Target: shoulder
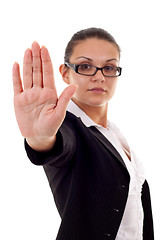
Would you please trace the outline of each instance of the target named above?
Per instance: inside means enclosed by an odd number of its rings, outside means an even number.
[[[66,112],[66,116],[62,125],[60,129],[69,129],[73,132],[78,130],[76,129],[81,129],[83,132],[83,130],[85,131],[87,130],[87,126],[85,126],[80,117],[75,116],[74,114],[68,111]]]

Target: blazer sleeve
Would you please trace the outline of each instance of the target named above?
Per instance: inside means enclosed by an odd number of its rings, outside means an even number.
[[[144,212],[144,216],[143,231],[143,240],[154,240],[154,235],[153,220],[152,213],[151,202],[149,186],[146,180],[143,185],[142,192],[142,204]]]
[[[62,167],[68,163],[72,158],[74,154],[76,147],[76,141],[75,136],[71,128],[64,124],[63,124],[57,133],[56,138],[56,142],[54,146],[50,151],[46,152],[40,152],[33,150],[27,143],[25,138],[25,147],[27,154],[28,157],[33,164],[38,165],[46,165],[50,164],[54,166],[55,167]]]

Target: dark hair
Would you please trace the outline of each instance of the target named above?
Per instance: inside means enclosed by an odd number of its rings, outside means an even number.
[[[73,35],[70,41],[69,41],[65,50],[65,54],[64,59],[65,62],[69,62],[69,60],[73,52],[74,47],[78,44],[78,42],[85,40],[89,38],[93,38],[102,39],[112,43],[116,46],[119,53],[119,57],[121,51],[119,46],[112,35],[106,31],[100,28],[89,28],[87,29],[86,29],[79,31]]]

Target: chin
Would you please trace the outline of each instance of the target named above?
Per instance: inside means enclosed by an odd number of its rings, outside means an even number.
[[[87,105],[85,106],[96,107],[103,107],[107,105],[108,105],[108,101],[106,100],[102,101],[104,100],[96,99],[98,100],[94,99],[85,99],[87,100],[83,99],[73,98],[73,101],[79,106],[83,106]]]
[[[108,101],[103,102],[101,101],[89,101],[84,103],[90,106],[100,107],[104,106],[108,104]]]

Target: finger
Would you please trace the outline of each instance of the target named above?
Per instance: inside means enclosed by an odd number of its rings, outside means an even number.
[[[48,51],[47,48],[43,46],[41,49],[41,56],[42,62],[43,78],[43,86],[46,87],[51,88],[55,88],[55,85],[54,76],[52,62]]]
[[[14,95],[16,95],[22,92],[23,91],[21,79],[20,74],[19,64],[18,63],[14,63],[12,73],[13,83]]]
[[[25,90],[30,89],[33,85],[32,69],[32,53],[30,49],[27,49],[25,52],[24,56],[23,65],[23,80],[24,88]]]
[[[40,47],[38,43],[36,42],[35,41],[32,45],[32,49],[33,63],[33,86],[42,87],[42,67],[41,58]]]
[[[62,115],[65,113],[68,103],[76,91],[77,89],[77,85],[69,85],[62,93],[59,98],[57,105],[57,109],[59,110],[59,114]]]

